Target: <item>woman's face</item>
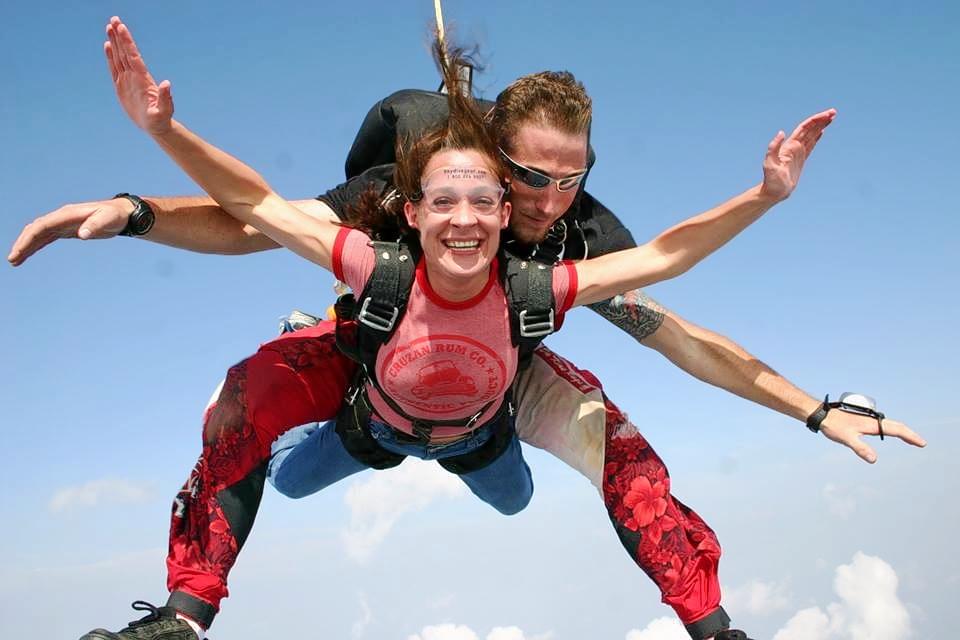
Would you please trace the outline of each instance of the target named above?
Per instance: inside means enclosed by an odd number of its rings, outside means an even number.
[[[503,202],[504,191],[486,156],[475,150],[445,150],[434,155],[426,166],[421,181],[422,199],[415,203],[407,202],[403,209],[410,227],[418,230],[426,262],[430,267],[452,277],[469,277],[486,272],[499,247],[500,231],[508,225],[511,204]]]

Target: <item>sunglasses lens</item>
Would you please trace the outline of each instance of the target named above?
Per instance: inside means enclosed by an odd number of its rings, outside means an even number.
[[[512,167],[514,176],[526,185],[536,189],[542,189],[550,184],[551,181],[549,177],[521,166],[513,165]]]
[[[560,192],[567,191],[577,187],[582,181],[585,175],[584,173],[580,175],[564,178],[558,181],[557,186]]]

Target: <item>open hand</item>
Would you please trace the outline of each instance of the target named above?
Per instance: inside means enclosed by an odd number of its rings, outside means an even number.
[[[875,418],[833,409],[828,414],[821,424],[821,431],[827,438],[850,448],[860,457],[868,463],[876,463],[877,456],[874,450],[862,440],[862,435],[879,435],[879,425]],[[884,418],[882,422],[883,433],[885,437],[893,437],[898,438],[907,443],[919,447],[926,447],[926,442],[922,437],[900,422]]]
[[[824,130],[833,120],[837,113],[835,109],[829,109],[809,117],[797,126],[788,139],[781,130],[769,144],[763,165],[764,177],[762,187],[762,191],[777,201],[787,199],[796,187],[804,164],[822,135]]]
[[[13,245],[7,259],[12,266],[19,266],[35,253],[60,238],[100,239],[114,237],[126,227],[134,205],[124,197],[108,200],[66,205],[52,212],[45,214],[26,225]]]
[[[113,16],[106,27],[108,41],[104,43],[104,50],[118,99],[126,113],[137,126],[152,135],[162,134],[169,131],[174,109],[171,94],[171,83],[166,80],[157,85],[151,75],[128,28],[118,17]]]

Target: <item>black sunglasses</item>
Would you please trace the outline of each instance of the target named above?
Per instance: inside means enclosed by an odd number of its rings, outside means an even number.
[[[555,183],[558,191],[565,192],[578,187],[588,173],[589,167],[570,175],[560,178],[554,178],[519,163],[512,159],[501,147],[499,151],[511,170],[512,175],[525,185],[538,190],[548,187],[551,183]]]

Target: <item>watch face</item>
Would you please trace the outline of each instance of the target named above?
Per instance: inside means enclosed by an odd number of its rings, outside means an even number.
[[[139,204],[131,215],[130,220],[130,232],[137,236],[144,235],[150,231],[154,223],[155,219],[154,213],[149,207],[144,204]]]

